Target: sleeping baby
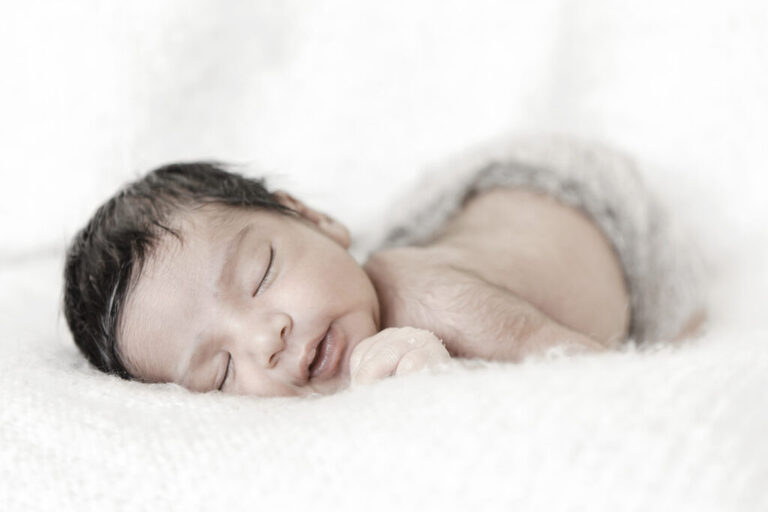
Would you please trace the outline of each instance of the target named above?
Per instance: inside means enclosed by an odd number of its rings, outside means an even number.
[[[676,339],[690,331],[700,317],[688,262],[674,248],[662,211],[640,183],[630,161],[609,150],[549,143],[523,146],[502,157],[488,156],[459,171],[430,176],[396,212],[389,230],[360,265],[350,252],[350,234],[343,224],[283,190],[270,191],[263,180],[248,178],[216,162],[177,163],[161,167],[128,185],[101,206],[69,246],[65,268],[64,312],[76,344],[96,369],[145,382],[172,382],[198,392],[214,391],[263,396],[297,396],[332,393],[352,385],[437,367],[451,358],[515,361],[556,348],[572,352],[609,350],[625,343]]]

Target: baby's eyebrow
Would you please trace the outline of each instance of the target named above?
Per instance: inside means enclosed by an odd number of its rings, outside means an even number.
[[[233,263],[232,261],[243,240],[251,229],[252,225],[249,224],[240,229],[231,239],[228,243],[224,251],[224,256],[220,270],[216,282],[216,288],[220,289],[227,279],[229,279],[233,268]]]

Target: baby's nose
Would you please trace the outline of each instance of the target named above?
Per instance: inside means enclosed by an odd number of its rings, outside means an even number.
[[[272,368],[277,365],[280,355],[286,348],[286,340],[292,328],[291,318],[285,313],[277,313],[262,318],[247,328],[241,336],[243,352],[249,357],[255,359],[257,364],[263,368]]]

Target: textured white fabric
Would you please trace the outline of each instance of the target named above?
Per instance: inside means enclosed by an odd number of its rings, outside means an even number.
[[[57,288],[59,260],[49,259],[0,273],[0,286],[17,290],[17,297],[3,296],[4,330],[16,334],[4,340],[0,362],[0,502],[5,510],[262,510],[308,508],[316,510],[465,510],[473,508],[500,510],[598,510],[761,511],[768,505],[765,483],[768,472],[768,357],[766,328],[715,325],[707,337],[677,347],[510,365],[503,364],[397,379],[319,399],[265,399],[189,393],[175,386],[124,382],[89,370],[70,346],[52,346]],[[735,300],[766,299],[753,295]]]
[[[376,2],[288,0],[281,2],[33,0],[0,4],[0,60],[4,64],[0,90],[0,229],[0,510],[391,510],[768,511],[768,315],[767,150],[768,116],[768,15],[764,1],[649,0],[632,3],[614,0],[516,2],[485,0]],[[357,234],[384,222],[382,210],[425,164],[502,131],[558,131],[606,141],[650,163],[646,181],[696,230],[712,260],[709,333],[703,338],[673,347],[455,370],[436,376],[418,375],[314,400],[278,400],[192,394],[173,386],[123,382],[91,371],[74,350],[58,310],[63,243],[116,186],[147,167],[170,159],[212,157],[253,162],[298,196],[350,223]]]

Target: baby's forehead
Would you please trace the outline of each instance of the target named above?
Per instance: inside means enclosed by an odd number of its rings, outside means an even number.
[[[229,232],[248,221],[258,219],[262,212],[248,212],[241,209],[220,205],[207,205],[198,207],[181,209],[170,215],[166,224],[158,226],[157,237],[153,250],[154,259],[161,257],[167,253],[173,253],[183,249],[199,249],[203,242],[211,242],[215,243],[226,237]]]
[[[216,259],[223,246],[237,233],[247,226],[251,226],[251,231],[266,235],[275,230],[281,230],[280,220],[286,216],[275,212],[215,204],[208,204],[203,206],[181,209],[169,216],[167,223],[158,227],[157,237],[153,246],[142,263],[141,270],[136,276],[136,282],[141,281],[145,271],[152,272],[154,268],[161,271],[168,267],[205,263]]]
[[[258,217],[261,212],[251,211],[235,207],[217,204],[206,204],[201,206],[182,208],[172,213],[170,217],[170,223],[172,227],[181,233],[194,233],[204,231],[211,231],[215,233],[223,231],[237,223],[243,221],[244,217],[254,218]]]
[[[225,231],[229,228],[233,228],[246,222],[255,224],[264,227],[288,218],[290,216],[280,212],[251,207],[242,207],[213,203],[199,206],[179,209],[171,215],[171,222],[184,230],[192,232],[206,230],[218,233]]]

